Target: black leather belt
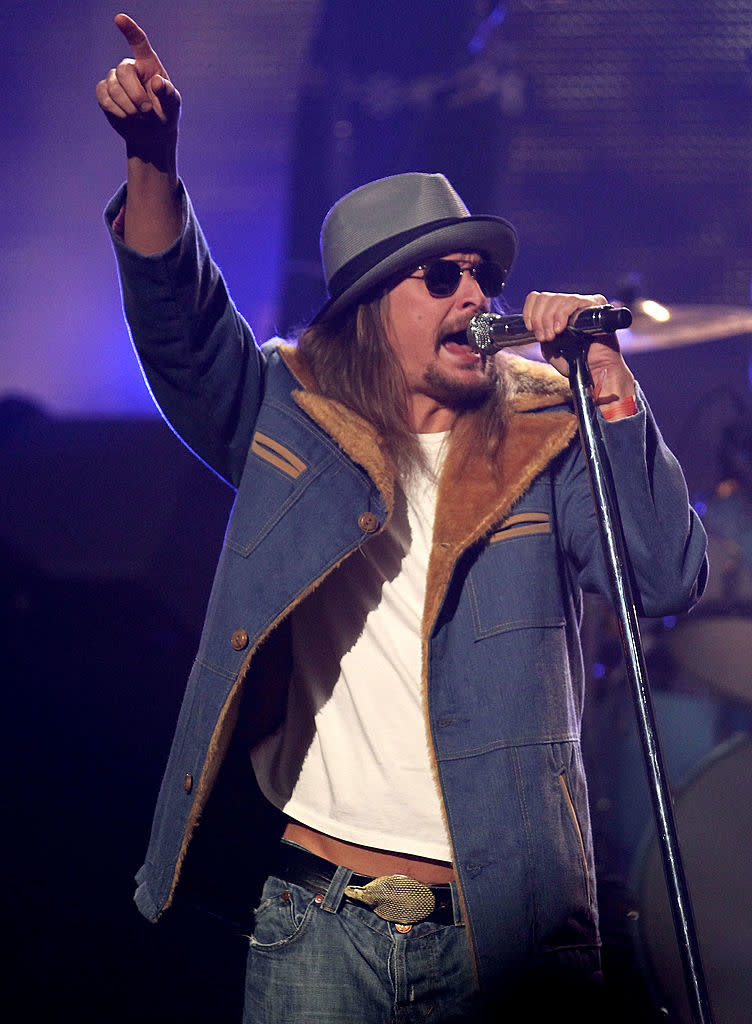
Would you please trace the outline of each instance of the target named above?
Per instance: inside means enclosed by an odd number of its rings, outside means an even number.
[[[354,904],[368,907],[383,919],[405,925],[410,925],[419,921],[430,921],[449,926],[455,922],[451,887],[448,883],[429,886],[405,875],[394,875],[375,877],[353,873],[344,891],[344,899]],[[336,865],[294,844],[282,842],[275,872],[282,879],[322,896],[327,892],[337,869]]]

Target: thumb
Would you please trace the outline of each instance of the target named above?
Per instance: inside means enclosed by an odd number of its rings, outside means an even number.
[[[181,102],[180,94],[169,80],[156,73],[146,84],[147,93],[151,101],[154,113],[165,126],[174,126],[178,122]]]

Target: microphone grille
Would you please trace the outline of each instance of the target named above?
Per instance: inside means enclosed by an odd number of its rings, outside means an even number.
[[[494,315],[488,312],[477,314],[470,322],[467,329],[467,337],[469,345],[476,351],[480,353],[486,352],[491,348],[492,342],[490,328]]]

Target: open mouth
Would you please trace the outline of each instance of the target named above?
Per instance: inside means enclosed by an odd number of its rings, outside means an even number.
[[[461,330],[448,335],[440,341],[440,347],[445,348],[450,354],[461,356],[469,361],[475,361],[479,358],[478,354],[469,346],[466,330]]]

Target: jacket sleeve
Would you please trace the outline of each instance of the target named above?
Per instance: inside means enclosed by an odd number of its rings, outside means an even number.
[[[624,532],[637,614],[656,617],[685,612],[700,598],[707,580],[707,538],[701,522],[690,504],[683,474],[677,461],[664,442],[639,386],[637,390],[638,411],[634,416],[612,422],[600,419],[601,432],[613,480],[617,505]],[[562,541],[581,588],[611,596],[611,587],[584,458],[579,446],[575,444],[564,463],[557,505]]]
[[[213,261],[187,195],[181,183],[184,228],[181,235],[166,251],[145,257],[126,245],[112,226],[127,196],[124,185],[109,203],[105,213],[120,271],[123,305],[135,349],[154,400],[171,427],[194,452],[228,483],[237,487],[263,392],[264,360],[251,331],[229,297],[219,269]]]

